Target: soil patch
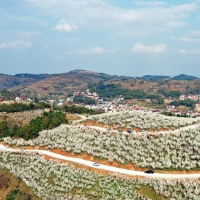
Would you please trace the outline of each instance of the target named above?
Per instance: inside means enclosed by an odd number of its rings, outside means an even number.
[[[142,130],[143,129],[137,128],[135,126],[135,128],[127,126],[126,126],[122,128],[120,128],[118,124],[112,125],[114,126],[103,124],[104,123],[100,123],[96,121],[90,120],[88,120],[82,123],[79,123],[86,126],[94,126],[104,128],[115,130],[119,130],[119,129],[125,132],[129,130],[137,132],[141,132]],[[177,129],[179,128],[174,128],[168,127],[170,128],[164,128],[154,129],[156,130],[150,129],[149,129],[145,131],[152,132],[168,131],[172,131]]]
[[[3,174],[1,174],[0,177],[0,190],[3,189],[7,189],[9,186],[10,179]]]

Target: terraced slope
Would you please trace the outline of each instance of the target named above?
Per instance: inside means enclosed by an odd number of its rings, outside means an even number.
[[[181,127],[182,127],[196,123],[199,121],[198,119],[190,118],[171,117],[158,114],[152,112],[142,111],[137,111],[133,110],[135,111],[118,112],[112,113],[107,113],[99,115],[89,117],[85,119],[79,121],[74,124],[77,124],[82,123],[88,125],[92,124],[93,125],[101,126],[106,127],[112,127],[116,129],[119,128],[125,129],[130,128],[128,129],[150,130],[155,131],[163,129],[175,129]]]
[[[39,197],[43,199],[53,200],[57,199],[62,200],[122,200],[169,200],[182,199],[184,200],[191,199],[195,200],[199,198],[200,194],[200,189],[199,191],[200,184],[199,179],[186,179],[180,180],[145,178],[142,179],[138,178],[124,177],[117,174],[113,175],[106,175],[104,176],[99,174],[82,168],[82,169],[74,165],[65,163],[59,163],[51,160],[47,161],[43,156],[31,153],[15,153],[1,152],[0,150],[0,168],[9,170],[24,181],[29,187],[33,188],[34,193]]]
[[[76,156],[89,155],[96,159],[112,163],[116,162],[125,167],[130,164],[134,167],[147,168],[151,168],[162,170],[179,170],[194,171],[200,169],[200,125],[192,125],[197,122],[197,119],[176,118],[142,112],[123,112],[125,113],[107,114],[91,117],[89,121],[94,118],[96,122],[103,125],[112,126],[116,128],[123,128],[154,129],[155,132],[127,134],[112,131],[96,129],[81,125],[62,125],[52,130],[47,130],[40,132],[39,137],[28,141],[21,139],[3,138],[4,142],[15,146],[42,147],[53,150],[58,149],[75,155]],[[124,177],[118,174],[112,174],[91,171],[82,166],[75,164],[62,163],[32,152],[14,152],[0,151],[0,169],[8,170],[25,182],[27,186],[31,187],[35,195],[42,199],[55,200],[55,199],[64,200],[158,200],[174,200],[178,199],[185,200],[191,199],[198,200],[200,195],[200,179],[196,178],[189,178],[179,180],[175,179],[150,178]],[[176,131],[156,132],[155,126],[164,129],[172,129],[177,128]],[[77,121],[77,123],[86,123],[89,119]],[[178,129],[187,125],[191,125],[187,128]]]
[[[164,134],[159,133],[139,134],[122,134],[114,132],[106,132],[82,126],[77,126],[61,125],[61,126],[52,130],[44,131],[41,132],[38,138],[32,140],[26,141],[22,139],[3,138],[6,143],[18,146],[43,146],[52,149],[61,149],[66,152],[73,152],[77,154],[86,154],[91,155],[100,159],[105,159],[110,162],[117,161],[118,163],[125,164],[131,163],[139,167],[145,167],[143,168],[152,167],[157,169],[178,170],[195,170],[200,168],[200,129],[199,127],[187,130],[180,130],[177,132],[170,131]]]

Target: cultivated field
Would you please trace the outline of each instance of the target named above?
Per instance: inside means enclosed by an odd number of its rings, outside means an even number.
[[[62,125],[54,129],[41,131],[36,139],[28,140],[7,137],[2,140],[7,144],[20,147],[33,148],[43,148],[54,151],[62,151],[74,156],[80,157],[84,155],[87,158],[91,157],[96,161],[105,162],[109,164],[116,163],[125,168],[130,165],[134,171],[135,167],[144,170],[150,168],[157,170],[166,171],[199,171],[200,167],[200,130],[199,125],[196,125],[199,119],[170,117],[142,111],[136,111],[132,112],[127,112],[104,114],[87,118],[83,120],[78,120],[71,125]],[[153,178],[154,176],[147,178],[124,176],[107,172],[97,171],[92,170],[77,164],[71,164],[64,162],[52,160],[52,159],[33,152],[15,152],[0,151],[0,169],[8,170],[27,184],[39,198],[49,200],[130,200],[189,200],[199,200],[200,192],[200,179],[194,178],[171,179]],[[97,125],[109,128],[117,129],[146,130],[151,132],[136,132],[129,134],[97,127],[95,128],[85,125],[92,121]],[[164,132],[162,130],[169,130]]]
[[[42,115],[43,111],[44,110],[32,110],[30,111],[17,112],[11,113],[0,113],[0,121],[2,121],[6,119],[11,125],[12,122],[12,125],[20,125],[18,126],[29,123],[31,120],[36,118],[37,117]]]
[[[30,153],[25,153],[21,154],[17,153],[12,153],[0,152],[0,168],[7,169],[23,180],[28,186],[32,188],[35,194],[39,197],[43,199],[53,200],[57,199],[62,200],[87,200],[91,199],[96,200],[150,200],[174,200],[178,199],[185,200],[191,199],[194,200],[198,200],[200,195],[200,184],[199,179],[186,179],[178,180],[147,178],[130,178],[121,176],[117,174],[103,176],[97,173],[84,169],[78,168],[71,164],[61,163],[49,160],[48,162],[42,155]]]
[[[193,118],[182,118],[165,116],[163,115],[145,111],[127,111],[125,112],[107,113],[99,115],[89,117],[85,119],[76,122],[77,124],[81,123],[84,124],[101,126],[106,127],[111,127],[116,129],[119,128],[125,129],[130,128],[128,129],[150,130],[150,131],[174,129],[196,123],[200,120]]]
[[[179,130],[178,132],[170,131],[164,134],[160,133],[141,134],[123,134],[115,132],[109,132],[98,130],[83,126],[79,126],[61,125],[61,126],[52,130],[47,130],[40,132],[39,137],[32,140],[26,141],[23,139],[13,139],[9,137],[3,140],[8,144],[12,144],[18,146],[43,146],[52,149],[61,149],[66,152],[73,152],[77,154],[85,154],[91,155],[100,159],[106,159],[110,162],[116,161],[122,164],[127,164],[131,163],[139,167],[152,167],[158,169],[180,170],[185,170],[195,169],[200,167],[200,128],[195,128],[187,130]]]

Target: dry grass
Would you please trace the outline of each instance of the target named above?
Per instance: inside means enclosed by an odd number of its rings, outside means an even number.
[[[138,190],[138,193],[144,197],[145,197],[152,200],[166,200],[168,199],[163,197],[165,196],[157,194],[153,188],[148,186],[144,186],[142,187]]]
[[[31,188],[30,188],[23,182],[20,179],[16,178],[13,174],[6,170],[0,170],[0,200],[4,200],[6,199],[6,195],[10,193],[12,190],[17,189],[21,191],[30,195],[31,195],[32,199],[33,200],[41,200],[41,199],[35,196]]]
[[[71,123],[76,120],[80,120],[82,118],[74,114],[66,114],[66,117],[69,122],[70,123]]]

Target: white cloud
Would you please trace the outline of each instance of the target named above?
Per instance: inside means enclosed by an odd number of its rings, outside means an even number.
[[[144,52],[151,53],[163,53],[167,51],[167,48],[165,44],[160,44],[148,46],[146,46],[140,43],[136,43],[131,51],[133,53],[138,53],[136,52],[142,53],[146,53]]]
[[[200,54],[200,49],[197,49],[189,50],[182,49],[178,51],[180,52],[178,53],[183,54]]]
[[[183,37],[175,38],[177,37],[172,37],[171,39],[172,41],[185,42],[189,43],[190,42],[200,42],[200,39],[199,38],[195,38]]]
[[[171,21],[167,23],[166,26],[174,28],[180,27],[184,27],[189,25],[189,23],[180,21]]]
[[[91,49],[82,50],[78,50],[77,52],[78,54],[87,55],[100,55],[106,53],[106,50],[101,47],[95,47]]]
[[[32,44],[28,42],[18,41],[16,42],[2,43],[0,43],[0,49],[18,49],[27,48],[31,46]]]
[[[128,30],[121,30],[123,31],[119,31],[117,34],[118,36],[125,37],[125,38],[129,37],[133,35],[132,31]]]
[[[198,7],[196,3],[193,3],[189,4],[184,4],[176,6],[175,5],[173,9],[180,13],[183,12],[195,12],[193,11],[197,10]]]
[[[191,50],[191,53],[194,54],[200,54],[200,49],[195,49],[197,50]]]
[[[60,20],[59,24],[55,27],[52,29],[59,31],[70,32],[79,28],[77,27],[79,26],[71,25],[65,22],[67,21],[64,20]]]
[[[63,58],[60,56],[54,56],[53,59],[57,60],[61,60]]]
[[[178,53],[183,54],[187,54],[187,51],[184,49],[182,49],[178,51],[180,52]]]
[[[94,47],[90,49],[85,49],[72,51],[68,51],[63,54],[70,55],[78,54],[83,55],[102,55],[106,53],[113,53],[111,54],[118,52],[116,51],[120,51],[122,48],[121,46],[117,46],[110,50],[107,50],[99,46],[95,47]]]
[[[117,48],[116,46],[114,50],[121,50],[123,48],[121,46],[117,46]]]
[[[163,6],[167,5],[167,3],[162,1],[134,1],[133,4],[140,6],[145,6],[156,7]]]
[[[191,34],[195,36],[200,36],[200,30],[194,30],[190,32],[192,33]]]
[[[28,31],[22,31],[24,32],[19,32],[19,34],[20,36],[28,38],[41,36],[43,34],[39,31],[32,31],[34,32]]]
[[[41,2],[46,0],[27,0],[25,1],[32,2]]]
[[[30,25],[42,26],[43,27],[48,26],[49,24],[46,20],[40,19],[40,18],[27,15],[28,16],[19,16],[12,14],[5,13],[1,13],[1,18],[15,22],[26,23]]]
[[[116,35],[124,38],[135,37],[148,37],[150,35],[159,35],[160,33],[162,34],[167,31],[171,30],[171,27],[170,29],[167,27],[158,26],[150,25],[145,25],[147,26],[142,26],[136,27],[133,29],[132,29],[129,27],[118,32],[117,33]]]
[[[193,39],[189,38],[185,38],[181,37],[183,38],[178,38],[179,41],[184,42],[189,42]]]
[[[143,28],[145,33],[148,35],[149,27],[153,29],[156,27],[163,30],[168,31],[165,27],[163,29],[163,24],[168,25],[168,28],[178,28],[183,26],[187,26],[190,14],[194,12],[197,8],[197,4],[193,3],[183,4],[177,5],[167,4],[161,1],[136,1],[135,4],[145,4],[149,6],[133,7],[128,9],[119,7],[106,1],[100,0],[59,0],[50,0],[46,1],[42,1],[38,4],[48,13],[50,12],[57,17],[70,19],[77,26],[67,24],[59,24],[55,29],[68,31],[81,26],[92,28],[103,29],[107,28],[110,29],[116,28],[119,33],[121,30],[125,30],[139,32],[138,28]],[[149,34],[155,34],[150,32]],[[144,29],[147,27],[147,30]]]
[[[148,30],[147,32],[148,27],[144,28],[147,30],[146,31],[142,30],[143,28],[138,28],[134,30],[123,30],[118,32],[117,35],[118,36],[125,38],[127,38],[135,36],[143,36],[141,37],[145,36],[150,35],[148,34],[152,31],[154,32],[155,30],[155,33],[157,29],[156,28],[151,30],[151,31]]]
[[[132,10],[134,11],[122,11],[117,13],[113,13],[115,14],[111,17],[115,19],[114,20],[125,22],[133,22],[139,20],[141,17],[139,13],[139,12]]]

